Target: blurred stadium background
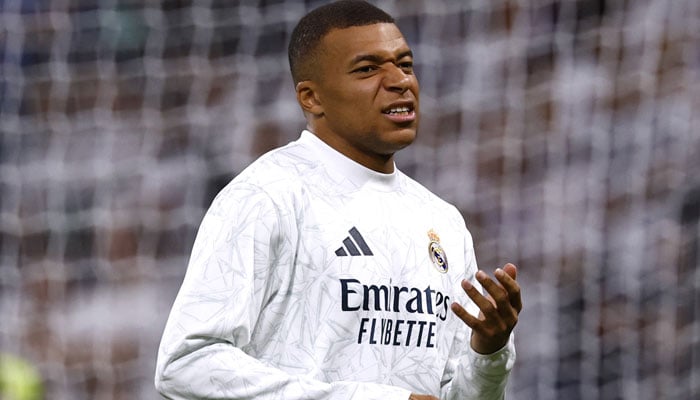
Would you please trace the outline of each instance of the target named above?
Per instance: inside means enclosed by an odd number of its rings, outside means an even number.
[[[388,0],[374,2],[395,16],[415,52],[422,89],[422,120],[418,143],[399,155],[399,167],[460,208],[475,238],[480,267],[490,270],[509,260],[519,264],[526,305],[517,332],[519,359],[508,388],[511,399],[691,399],[700,398],[700,2],[696,0]],[[0,0],[0,351],[29,359],[42,374],[47,399],[157,399],[152,382],[157,347],[167,314],[183,276],[196,229],[214,193],[258,155],[295,138],[303,126],[287,68],[286,43],[296,21],[320,1],[269,1]]]

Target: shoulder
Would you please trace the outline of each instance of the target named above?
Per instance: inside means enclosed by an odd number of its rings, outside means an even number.
[[[214,201],[219,206],[224,205],[228,207],[245,202],[261,202],[271,206],[284,207],[293,205],[293,199],[301,193],[305,176],[319,167],[307,149],[296,142],[293,142],[285,146],[269,151],[258,158],[240,173],[219,192]]]
[[[412,197],[430,207],[447,214],[452,218],[455,218],[463,223],[463,218],[461,214],[455,206],[436,194],[414,179],[400,171],[399,172],[402,176],[402,186],[406,195]]]
[[[293,142],[281,147],[270,151],[262,155],[239,174],[233,181],[246,182],[267,187],[271,185],[275,186],[280,185],[284,187],[284,183],[290,184],[298,181],[309,171],[318,167],[318,161],[316,161],[308,148],[297,142]]]
[[[468,247],[472,246],[473,240],[463,215],[459,209],[455,206],[410,177],[402,173],[403,188],[404,194],[414,202],[419,204],[422,212],[431,214],[433,219],[439,221],[439,225],[463,237]]]

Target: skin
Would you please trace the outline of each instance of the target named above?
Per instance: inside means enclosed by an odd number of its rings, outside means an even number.
[[[434,396],[430,395],[423,395],[415,394],[411,394],[409,398],[409,400],[438,400],[438,398]]]
[[[476,278],[486,291],[487,295],[483,295],[467,280],[462,280],[462,288],[480,309],[479,317],[475,317],[470,314],[458,303],[453,303],[450,308],[460,319],[472,329],[471,346],[475,351],[481,354],[491,354],[503,348],[508,342],[510,335],[518,320],[519,314],[522,309],[522,302],[519,284],[517,282],[517,269],[515,265],[508,263],[501,269],[496,269],[495,274],[496,280],[492,280],[483,270],[476,273]]]
[[[393,24],[381,23],[371,25],[332,30],[323,39],[314,57],[315,71],[310,79],[299,82],[296,87],[297,99],[306,116],[308,129],[326,143],[351,159],[370,169],[383,173],[392,173],[394,169],[394,153],[411,144],[416,137],[419,109],[419,84],[413,70],[413,55],[400,30]],[[512,264],[507,264],[495,271],[495,280],[482,271],[477,272],[476,279],[486,291],[483,295],[467,280],[462,281],[462,288],[480,309],[479,317],[469,314],[460,304],[452,303],[451,310],[472,329],[471,346],[477,353],[488,354],[496,352],[507,344],[522,307],[520,288],[517,282],[517,268]],[[396,106],[408,107],[409,112],[398,115],[389,115],[385,111]],[[411,394],[409,400],[438,400],[434,396],[426,394]]]
[[[372,25],[331,30],[322,40],[317,53],[317,71],[313,79],[300,82],[296,86],[297,99],[306,115],[308,128],[322,140],[348,157],[369,168],[382,173],[391,173],[394,169],[394,153],[414,142],[418,123],[419,82],[413,72],[413,59],[411,51],[402,34],[394,24],[381,23]],[[388,108],[399,105],[409,107],[410,113],[403,117],[393,117],[385,113]]]

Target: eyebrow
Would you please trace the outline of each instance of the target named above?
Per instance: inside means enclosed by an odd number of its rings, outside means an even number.
[[[377,63],[382,63],[388,60],[387,58],[374,54],[360,54],[352,59],[350,65],[354,65],[363,61],[367,61]],[[409,57],[413,58],[413,52],[409,49],[398,54],[395,60],[399,60],[405,57]]]

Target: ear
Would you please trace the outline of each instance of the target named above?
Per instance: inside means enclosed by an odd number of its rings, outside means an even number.
[[[323,115],[323,108],[315,85],[313,81],[308,80],[304,81],[300,81],[296,86],[296,96],[298,102],[305,113],[309,113],[317,117]]]

